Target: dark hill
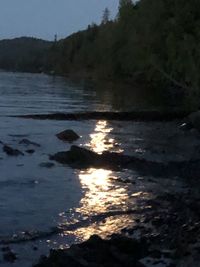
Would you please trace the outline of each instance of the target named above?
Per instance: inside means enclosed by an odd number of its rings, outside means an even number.
[[[20,37],[22,38],[9,39],[0,41],[0,69],[16,71],[38,72],[43,71],[44,65],[46,64],[47,54],[49,49],[52,44],[51,42],[39,39],[27,37]]]

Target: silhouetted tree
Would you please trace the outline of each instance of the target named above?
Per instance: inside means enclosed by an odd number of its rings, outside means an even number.
[[[110,12],[108,8],[104,8],[106,9],[103,11],[102,22],[102,24],[105,24],[109,22],[110,16]]]

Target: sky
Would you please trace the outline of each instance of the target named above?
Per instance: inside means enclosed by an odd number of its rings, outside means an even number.
[[[85,28],[93,22],[98,23],[101,21],[103,11],[107,6],[111,13],[111,17],[114,17],[117,13],[118,4],[119,0],[0,0],[0,39],[14,38],[22,36],[30,36],[44,39],[53,40],[55,35],[60,39],[69,35],[72,33]]]

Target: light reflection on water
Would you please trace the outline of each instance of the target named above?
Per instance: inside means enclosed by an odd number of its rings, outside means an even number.
[[[106,238],[113,234],[113,233],[117,233],[122,229],[125,227],[127,228],[133,226],[135,221],[134,217],[129,215],[122,215],[120,216],[116,216],[110,217],[103,221],[102,222],[94,223],[87,227],[83,227],[78,229],[74,232],[73,232],[76,236],[77,241],[84,241],[89,239],[90,237],[91,236],[95,234],[101,236],[102,238]],[[64,233],[67,234],[71,232],[69,232]]]
[[[114,184],[112,177],[112,171],[101,169],[94,169],[92,168],[87,170],[80,172],[79,176],[82,188],[86,190],[85,195],[81,200],[81,207],[77,210],[85,215],[96,214],[106,212],[110,210],[119,208],[120,210],[124,206],[125,209],[126,207],[125,203],[128,198],[128,195],[126,189]]]
[[[117,173],[110,170],[91,168],[85,170],[81,170],[78,174],[81,185],[84,191],[84,196],[80,202],[80,206],[75,210],[84,217],[89,217],[95,215],[118,210],[128,210],[128,204],[130,200],[127,187],[124,183],[123,187],[117,180],[122,173]],[[118,231],[128,225],[128,223],[133,223],[133,216],[124,215],[122,216],[111,216],[101,222],[94,223],[87,227],[78,228],[74,233],[79,240],[86,240],[93,234],[97,234],[104,237]],[[115,139],[109,136],[113,129],[107,121],[97,121],[94,131],[95,132],[90,135],[91,141],[85,145],[100,155],[104,151],[109,151],[122,152]]]
[[[97,121],[94,131],[94,133],[90,134],[91,141],[85,145],[95,152],[100,154],[104,151],[109,151],[109,150],[117,152],[123,152],[122,148],[121,150],[119,146],[119,145],[114,138],[110,137],[109,135],[112,131],[113,129],[106,120],[101,120]]]

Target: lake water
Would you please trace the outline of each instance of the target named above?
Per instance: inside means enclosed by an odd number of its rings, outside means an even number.
[[[145,157],[157,160],[170,160],[172,156],[182,160],[188,150],[187,144],[183,142],[171,148],[167,139],[176,135],[176,122],[163,125],[162,123],[140,123],[96,120],[86,121],[71,121],[31,120],[15,118],[9,115],[40,114],[59,112],[66,112],[124,110],[137,108],[142,104],[124,93],[116,95],[112,90],[107,89],[97,90],[92,84],[81,81],[73,82],[64,78],[33,74],[10,73],[0,72],[0,140],[5,143],[24,152],[25,156],[10,157],[5,154],[0,146],[0,244],[4,239],[9,242],[16,240],[16,244],[8,244],[18,254],[18,259],[11,267],[30,267],[38,258],[42,254],[46,254],[50,248],[62,248],[67,247],[73,243],[83,241],[93,234],[99,234],[105,237],[121,230],[126,226],[134,224],[133,216],[124,215],[118,216],[111,216],[113,212],[119,212],[137,208],[143,205],[145,199],[151,198],[156,190],[162,191],[173,190],[181,182],[175,178],[173,182],[163,178],[161,183],[152,182],[153,177],[142,177],[136,172],[128,170],[117,172],[101,169],[75,170],[57,163],[51,168],[41,167],[41,163],[49,162],[49,155],[59,151],[68,150],[71,145],[58,140],[55,135],[64,129],[72,129],[82,137],[75,144],[89,148],[96,152],[101,153],[106,150]],[[51,232],[52,227],[60,228],[60,233],[50,235],[45,238],[40,238],[30,242],[20,242],[24,237],[28,238],[38,233]],[[19,143],[24,137],[41,145],[40,147],[28,146]],[[0,266],[10,266],[0,255]],[[34,148],[35,154],[29,155],[25,150]],[[101,214],[111,214],[105,219],[101,220]],[[78,223],[73,229],[69,230],[67,226]],[[163,147],[168,151],[164,154],[160,152]],[[134,183],[123,183],[127,180],[134,181]]]

